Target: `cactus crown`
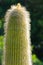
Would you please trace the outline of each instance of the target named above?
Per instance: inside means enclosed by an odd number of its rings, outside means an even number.
[[[22,4],[18,3],[17,5],[12,5],[10,9],[7,10],[5,17],[5,26],[4,24],[5,28],[4,26],[6,32],[8,21],[9,23],[9,18],[10,20],[12,16],[18,16],[18,14],[20,18],[20,16],[23,18],[25,19],[23,19],[30,29],[30,12],[26,11],[26,8],[20,5]],[[21,15],[19,15],[20,13]],[[17,13],[17,14],[16,15],[16,13]]]

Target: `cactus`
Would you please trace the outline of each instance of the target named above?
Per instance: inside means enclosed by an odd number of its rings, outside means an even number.
[[[7,12],[5,16],[5,25],[4,23],[5,27],[5,34],[4,47],[4,58],[3,65],[32,65],[31,56],[31,50],[30,43],[31,45],[30,38],[30,15],[28,11],[25,10],[27,9],[19,4],[15,5],[12,5],[11,7]]]

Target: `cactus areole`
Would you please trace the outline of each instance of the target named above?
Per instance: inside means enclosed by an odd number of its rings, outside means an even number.
[[[31,50],[30,43],[31,45],[30,38],[30,15],[28,11],[25,10],[27,9],[19,4],[15,5],[12,5],[10,9],[6,12],[5,18],[5,22],[4,27],[5,25],[5,34],[4,38],[5,36],[4,43],[4,58],[3,65],[32,65],[31,58]]]

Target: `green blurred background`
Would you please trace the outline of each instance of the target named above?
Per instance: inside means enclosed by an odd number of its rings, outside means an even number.
[[[4,42],[3,44],[4,32],[4,21],[5,23],[4,18],[5,14],[7,10],[8,9],[9,9],[12,4],[17,4],[19,2],[20,3],[27,8],[27,9],[30,13],[31,23],[30,22],[31,26],[31,40],[32,44],[31,42],[32,52],[32,59],[33,65],[43,65],[43,0],[0,0],[0,65],[2,65],[2,60],[3,52],[3,48]]]

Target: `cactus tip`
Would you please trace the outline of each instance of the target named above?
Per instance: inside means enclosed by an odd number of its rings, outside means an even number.
[[[17,9],[20,9],[21,8],[21,4],[19,2],[17,5]]]

